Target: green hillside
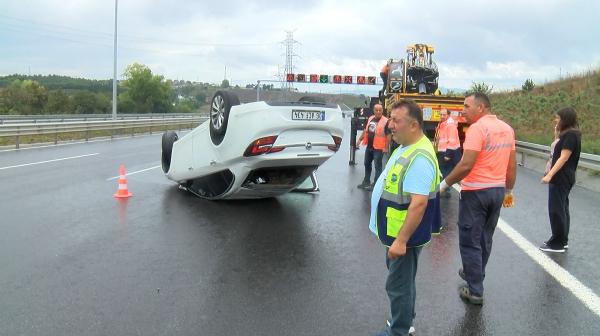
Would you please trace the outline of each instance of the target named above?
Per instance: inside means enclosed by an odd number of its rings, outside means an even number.
[[[578,114],[578,118],[582,132],[582,146],[583,152],[596,154],[600,154],[600,70],[590,71],[590,72],[537,86],[533,90],[526,92],[520,90],[511,92],[491,94],[494,113],[513,126],[519,140],[548,145],[552,142],[553,133],[552,120],[556,111],[563,107],[570,106],[574,107]]]
[[[112,91],[112,80],[93,80],[81,78],[75,78],[67,76],[53,75],[32,75],[12,74],[14,75],[0,76],[0,88],[7,87],[15,80],[31,80],[37,82],[49,90],[54,90],[59,89],[68,91],[71,90],[83,90],[95,92],[104,92],[108,93]]]

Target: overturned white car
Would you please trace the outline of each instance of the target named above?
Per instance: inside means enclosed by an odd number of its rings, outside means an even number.
[[[327,104],[314,97],[303,97],[299,102],[254,102],[241,105],[236,95],[228,91],[217,91],[213,97],[209,119],[180,139],[175,132],[169,131],[162,135],[162,168],[168,178],[178,183],[183,188],[202,198],[213,199],[231,199],[272,197],[296,190],[306,179],[311,178],[314,186],[304,191],[318,189],[314,174],[315,170],[339,149],[343,135],[342,112],[338,105]]]

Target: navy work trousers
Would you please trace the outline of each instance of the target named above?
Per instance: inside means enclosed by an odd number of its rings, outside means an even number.
[[[483,281],[485,277],[485,270],[492,248],[492,239],[498,220],[504,196],[505,188],[491,188],[476,190],[461,191],[461,197],[459,203],[459,217],[458,221],[459,233],[459,246],[464,272],[471,294],[478,296],[483,296]]]

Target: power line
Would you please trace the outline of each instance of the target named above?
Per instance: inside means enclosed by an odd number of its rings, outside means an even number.
[[[81,37],[66,37],[65,34],[51,31],[33,31],[22,28],[8,27],[4,27],[4,31],[11,31],[19,33],[25,33],[43,37],[45,38],[65,41],[77,44],[94,45],[106,48],[112,48],[111,41],[112,38],[92,39]],[[166,53],[175,55],[179,55],[199,57],[204,57],[206,54],[173,50],[158,49],[139,47],[133,47],[123,43],[118,47],[121,49],[136,51],[140,51],[156,53]]]
[[[0,24],[9,26],[6,28],[11,28],[25,29],[25,32],[35,32],[31,28],[43,30],[46,33],[51,33],[64,35],[68,34],[72,36],[79,35],[76,37],[93,37],[107,40],[108,41],[112,40],[113,34],[111,33],[87,30],[69,26],[59,25],[37,21],[18,18],[0,14]],[[155,42],[172,44],[177,45],[200,46],[221,47],[252,47],[277,45],[278,42],[254,43],[226,43],[204,42],[196,42],[176,40],[170,40],[151,38],[143,36],[138,36],[126,34],[120,34],[120,38],[134,41],[135,42]]]

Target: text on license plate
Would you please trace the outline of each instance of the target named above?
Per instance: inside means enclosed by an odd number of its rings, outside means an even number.
[[[324,121],[325,119],[325,111],[316,111],[296,110],[292,110],[292,120],[305,120],[320,121]]]

